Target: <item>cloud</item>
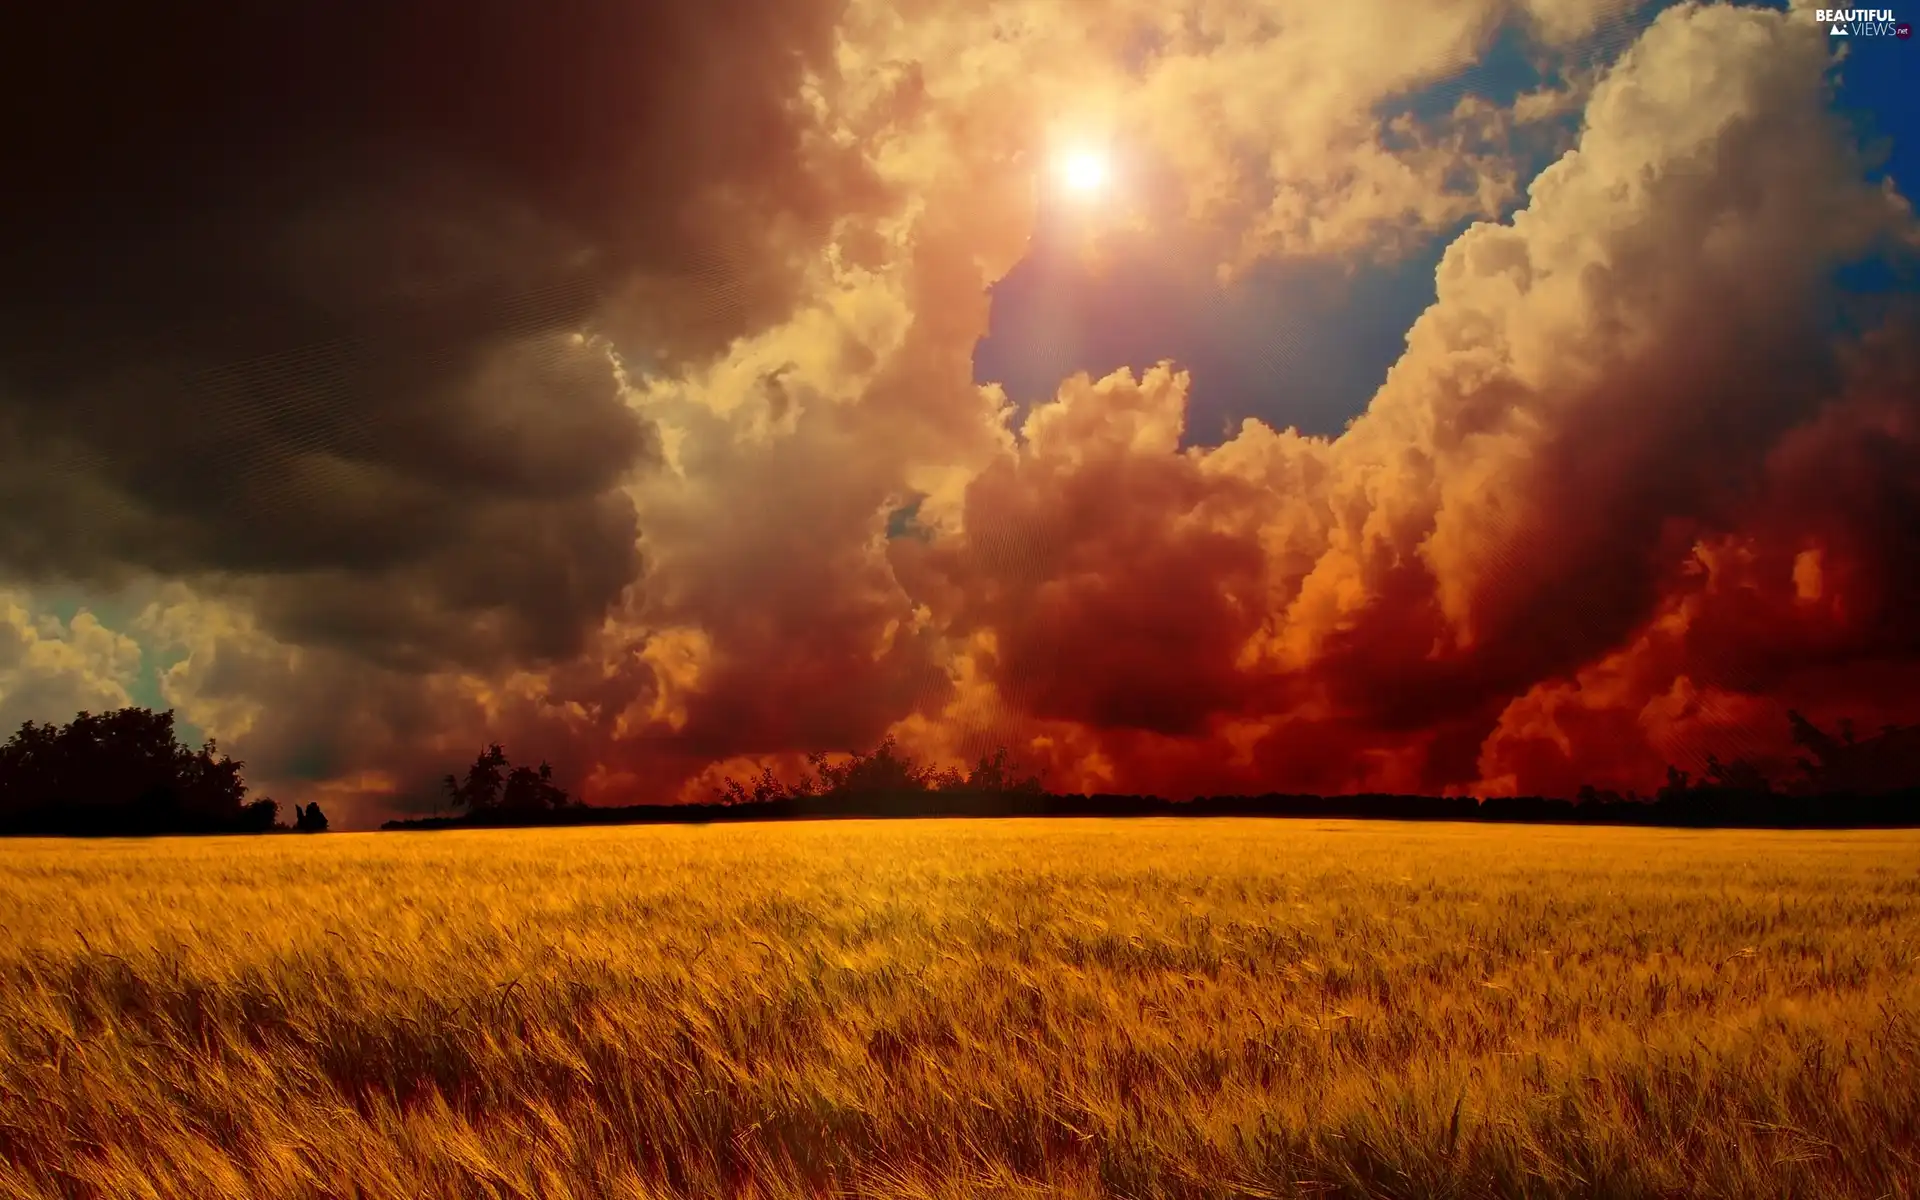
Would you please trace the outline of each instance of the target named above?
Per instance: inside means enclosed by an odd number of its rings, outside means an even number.
[[[835,9],[824,3],[563,4],[532,18],[520,4],[411,1],[352,15],[323,3],[199,5],[186,17],[131,3],[110,14],[40,5],[0,62],[8,110],[40,114],[10,131],[9,169],[22,183],[0,200],[0,254],[10,265],[0,327],[0,508],[19,517],[0,522],[0,569],[17,576],[115,583],[143,573],[230,583],[286,635],[413,661],[501,662],[573,652],[638,571],[632,509],[620,483],[655,456],[651,433],[623,402],[598,326],[663,362],[709,354],[790,310],[798,260],[820,243],[831,215],[859,209],[867,183],[856,153],[822,140],[791,98],[827,55]],[[623,298],[666,288],[673,302],[637,308]]]
[[[0,513],[0,574],[157,587],[138,631],[179,657],[160,679],[167,701],[248,759],[250,776],[285,800],[320,795],[358,820],[412,805],[487,739],[558,762],[568,783],[599,802],[695,794],[721,772],[897,738],[945,762],[1007,743],[1061,787],[1196,790],[1640,787],[1722,745],[1775,754],[1758,731],[1786,705],[1906,720],[1915,648],[1891,617],[1911,600],[1915,382],[1900,325],[1853,345],[1831,332],[1834,268],[1915,245],[1906,202],[1875,185],[1826,99],[1827,42],[1803,19],[1730,5],[1668,9],[1604,72],[1578,69],[1507,111],[1470,97],[1417,121],[1411,99],[1457,74],[1516,20],[1542,56],[1571,63],[1629,27],[1633,4],[1300,5],[1084,3],[691,5],[571,4],[531,20],[516,7],[393,6],[378,31],[309,24],[303,7],[200,19],[260,51],[157,69],[110,47],[99,66],[161,97],[97,151],[115,116],[82,78],[23,63],[16,81],[77,114],[35,131],[21,160],[47,188],[9,196],[1,247],[27,266],[0,331]],[[1433,303],[1370,407],[1335,439],[1248,423],[1219,446],[1181,446],[1191,379],[1175,365],[1071,381],[1026,413],[970,376],[993,285],[1019,261],[1045,209],[1034,167],[1060,139],[1112,138],[1132,192],[1087,231],[1229,270],[1276,257],[1376,258],[1503,207],[1519,192],[1515,131],[1583,104],[1581,130],[1508,220],[1475,223],[1446,250]],[[130,179],[150,220],[118,220]],[[252,111],[225,102],[242,85],[266,89]]]
[[[1451,246],[1439,270],[1439,300],[1410,330],[1407,352],[1365,414],[1332,442],[1250,426],[1216,450],[1176,450],[1185,381],[1165,372],[1073,384],[1027,419],[1023,442],[969,485],[963,533],[935,547],[957,631],[986,638],[978,654],[1009,708],[1094,729],[1221,738],[1264,720],[1275,732],[1248,755],[1246,779],[1325,776],[1294,729],[1337,747],[1348,784],[1374,749],[1384,772],[1405,777],[1409,756],[1434,755],[1424,785],[1456,784],[1473,757],[1438,747],[1441,728],[1469,713],[1487,723],[1541,681],[1568,679],[1665,619],[1687,563],[1762,520],[1771,456],[1781,452],[1830,463],[1838,448],[1793,451],[1842,388],[1840,366],[1818,316],[1832,269],[1911,238],[1912,218],[1901,198],[1865,182],[1845,130],[1822,104],[1825,47],[1806,28],[1758,10],[1684,8],[1667,12],[1594,91],[1578,145],[1531,185],[1528,204],[1509,223],[1476,225]],[[1572,770],[1608,765],[1609,746],[1598,738]],[[1865,510],[1831,521],[1826,537],[1867,527]],[[1517,787],[1565,785],[1565,773],[1516,778]],[[1783,628],[1755,620],[1745,632],[1761,645]],[[1898,511],[1898,497],[1876,496],[1878,518]],[[1884,577],[1854,576],[1863,593],[1892,583]],[[1832,507],[1809,493],[1803,513]]]
[[[105,627],[92,612],[82,609],[68,619],[36,612],[32,596],[18,591],[0,589],[0,728],[9,736],[25,720],[70,719],[77,711],[109,711],[131,704],[129,689],[141,665],[141,651],[134,639]]]
[[[1908,566],[1920,550],[1920,409],[1920,364],[1912,350],[1920,326],[1906,313],[1852,355],[1842,397],[1777,441],[1761,468],[1761,480],[1733,527],[1699,541],[1668,585],[1655,614],[1623,647],[1566,679],[1544,681],[1510,704],[1481,753],[1482,790],[1572,790],[1583,783],[1632,787],[1671,764],[1698,773],[1711,753],[1725,760],[1740,754],[1789,774],[1793,764],[1779,716],[1791,704],[1823,724],[1852,718],[1865,730],[1916,719],[1912,683],[1920,674],[1920,635],[1906,617],[1920,601],[1920,584]]]
[[[1519,7],[1542,39],[1550,44],[1563,45],[1591,37],[1619,32],[1627,26],[1636,12],[1648,6],[1643,0],[1523,0]]]
[[[443,774],[463,767],[487,741],[500,740],[523,753],[546,754],[567,767],[568,782],[576,784],[593,749],[578,722],[580,706],[554,693],[550,676],[524,671],[428,671],[375,663],[344,647],[287,642],[262,625],[250,605],[171,583],[154,593],[128,628],[173,663],[157,673],[162,701],[244,760],[252,789],[288,804],[320,800],[348,826],[366,826],[397,809],[432,806]],[[562,688],[579,695],[578,681]]]

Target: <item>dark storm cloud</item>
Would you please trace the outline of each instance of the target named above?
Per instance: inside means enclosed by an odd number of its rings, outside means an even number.
[[[792,97],[832,26],[829,4],[785,1],[300,3],[46,4],[13,19],[0,59],[8,184],[0,200],[0,575],[108,580],[136,571],[235,579],[299,637],[341,637],[384,653],[564,653],[638,572],[634,511],[617,484],[651,456],[652,436],[622,401],[604,342],[572,337],[580,329],[617,332],[624,350],[665,359],[699,357],[784,314],[793,282],[785,265],[847,205],[858,174],[808,148]]]

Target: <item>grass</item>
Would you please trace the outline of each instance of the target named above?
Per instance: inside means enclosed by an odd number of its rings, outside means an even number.
[[[1920,1195],[1920,833],[1709,833],[1622,829],[1157,820],[860,823],[105,842],[0,842],[0,1196],[15,1197],[391,1197],[1069,1197],[1894,1196]]]

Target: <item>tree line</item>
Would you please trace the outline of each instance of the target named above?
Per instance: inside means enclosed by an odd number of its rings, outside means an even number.
[[[502,744],[487,744],[463,773],[445,775],[441,787],[456,816],[388,822],[387,828],[767,820],[815,817],[1235,815],[1772,827],[1920,825],[1920,726],[1886,726],[1864,738],[1845,720],[1829,733],[1798,713],[1789,713],[1792,739],[1802,749],[1797,776],[1779,783],[1748,761],[1709,758],[1699,776],[1671,767],[1665,784],[1650,796],[1582,788],[1575,799],[1270,794],[1171,801],[1151,796],[1054,794],[1002,749],[980,758],[968,771],[920,765],[890,738],[870,752],[841,757],[813,754],[797,777],[783,778],[772,771],[724,781],[704,804],[586,806],[557,784],[551,764],[514,765]],[[330,822],[318,803],[294,806],[291,821],[283,822],[275,799],[249,799],[242,763],[222,753],[211,738],[196,749],[180,742],[173,712],[130,707],[103,714],[81,712],[67,724],[25,722],[0,748],[0,833],[40,835],[323,832]]]
[[[211,738],[195,749],[179,741],[173,712],[129,707],[99,715],[83,711],[67,724],[25,722],[0,748],[0,833],[51,835],[123,835],[176,833],[254,833],[282,829],[316,832],[326,830],[329,821],[317,803],[296,807],[292,826],[279,823],[279,802],[267,797],[249,800],[241,762],[221,753]]]
[[[464,816],[389,821],[385,828],[424,829],[466,824],[577,825],[754,821],[834,817],[993,816],[1244,816],[1776,828],[1920,826],[1920,726],[1884,726],[1879,733],[1861,739],[1844,719],[1832,734],[1795,712],[1789,714],[1792,739],[1804,752],[1795,777],[1778,782],[1748,760],[1708,757],[1699,775],[1671,766],[1665,783],[1649,796],[1583,787],[1574,799],[1533,796],[1487,798],[1389,794],[1344,795],[1280,794],[1216,796],[1180,801],[1141,795],[1069,795],[1047,792],[1038,777],[1017,768],[1004,748],[980,759],[971,770],[935,769],[918,764],[889,737],[872,751],[836,760],[816,753],[798,778],[783,779],[768,768],[744,779],[727,778],[705,803],[624,806],[467,804]],[[498,795],[504,754],[496,744],[476,764],[489,795]],[[446,788],[458,796],[462,787],[449,775]]]

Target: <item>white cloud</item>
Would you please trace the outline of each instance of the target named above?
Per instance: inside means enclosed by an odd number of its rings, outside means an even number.
[[[0,590],[0,731],[10,732],[24,721],[68,721],[80,710],[99,712],[131,704],[130,687],[136,681],[141,664],[141,649],[133,638],[105,627],[93,613],[83,608],[68,621],[36,610],[29,592]]]

